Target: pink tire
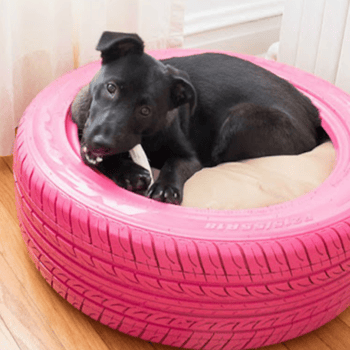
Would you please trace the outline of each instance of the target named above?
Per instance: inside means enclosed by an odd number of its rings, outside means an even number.
[[[284,341],[312,331],[334,318],[350,305],[350,129],[350,97],[327,82],[291,67],[254,57],[241,56],[289,80],[309,97],[320,110],[324,127],[331,137],[337,153],[337,163],[330,177],[317,189],[295,200],[265,208],[234,211],[221,211],[185,208],[157,202],[121,189],[108,179],[84,165],[79,156],[79,145],[75,125],[70,121],[69,107],[77,92],[90,81],[101,65],[98,61],[71,72],[54,82],[39,94],[27,109],[19,127],[15,148],[14,163],[18,215],[24,239],[31,257],[46,280],[61,296],[85,314],[117,330],[149,341],[191,349],[224,349],[228,350],[254,348]],[[157,59],[199,53],[193,50],[165,50],[152,53]]]

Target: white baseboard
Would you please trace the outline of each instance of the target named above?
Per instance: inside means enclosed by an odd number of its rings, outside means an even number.
[[[226,50],[255,55],[261,54],[267,51],[271,44],[279,40],[279,35],[282,15],[284,7],[284,0],[267,0],[263,2],[248,3],[237,6],[224,7],[185,16],[185,27],[184,48],[196,48],[220,50]]]

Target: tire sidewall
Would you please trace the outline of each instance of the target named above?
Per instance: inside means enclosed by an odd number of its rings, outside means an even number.
[[[320,79],[291,67],[257,58],[238,55],[259,65],[288,80],[309,97],[320,110],[324,127],[331,137],[337,153],[337,162],[334,170],[327,180],[315,190],[292,201],[264,208],[246,210],[224,211],[189,208],[184,208],[158,202],[134,194],[118,187],[111,181],[83,164],[80,157],[75,125],[70,121],[69,108],[74,98],[81,88],[89,83],[100,67],[100,62],[95,62],[71,72],[54,82],[38,95],[27,110],[20,126],[25,134],[27,150],[33,162],[44,178],[79,206],[84,206],[89,210],[135,227],[155,233],[198,240],[235,241],[275,240],[304,234],[327,227],[348,218],[350,209],[349,192],[350,162],[349,97],[339,89]],[[155,57],[161,59],[179,55],[188,55],[200,52],[192,50],[175,51],[168,50],[150,53]]]

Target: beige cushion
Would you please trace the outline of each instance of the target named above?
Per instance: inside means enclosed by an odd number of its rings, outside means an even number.
[[[253,159],[244,161],[221,164],[213,168],[204,168],[189,179],[185,184],[183,206],[190,207],[221,209],[244,209],[268,206],[290,200],[302,195],[316,188],[328,177],[332,170],[336,159],[335,151],[331,142],[327,142],[309,152],[294,156],[275,156]]]

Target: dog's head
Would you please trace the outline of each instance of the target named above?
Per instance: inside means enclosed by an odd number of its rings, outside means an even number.
[[[188,104],[189,114],[193,113],[196,105],[196,94],[187,74],[161,62],[144,53],[144,44],[140,37],[135,34],[104,32],[97,46],[97,50],[101,51],[102,61],[102,67],[87,87],[77,97],[72,106],[72,117],[82,134],[81,142],[83,160],[93,166],[104,157],[128,151],[141,142],[144,135],[151,135],[169,126],[177,114],[173,112],[181,105]]]

